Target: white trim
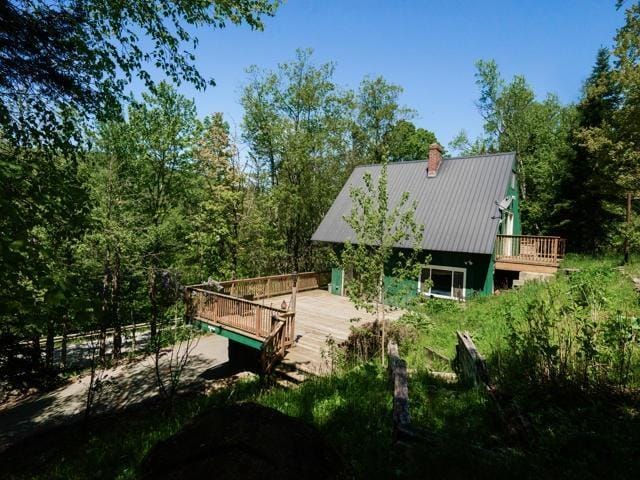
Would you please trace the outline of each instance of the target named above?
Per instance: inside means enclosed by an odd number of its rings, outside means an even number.
[[[431,280],[431,275],[432,269],[444,270],[452,272],[451,284],[452,294],[453,292],[453,272],[463,272],[462,299],[466,299],[466,278],[467,270],[466,268],[445,266],[437,265],[423,265],[418,280],[418,291],[424,295],[433,297],[438,298],[449,299],[453,299],[457,300],[458,298],[452,295],[449,296],[431,293],[431,285],[428,292],[422,292],[422,270],[429,269],[429,277]]]

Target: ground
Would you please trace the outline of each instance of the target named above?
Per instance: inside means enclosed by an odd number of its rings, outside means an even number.
[[[307,423],[281,413],[276,410],[252,403],[243,403],[210,409],[197,417],[175,435],[155,445],[144,460],[140,469],[144,479],[179,479],[183,480],[207,478],[212,471],[216,471],[216,479],[277,479],[281,480],[346,478],[344,461],[318,430]]]
[[[348,298],[331,294],[324,290],[313,290],[299,293],[296,302],[295,344],[288,352],[283,363],[294,367],[298,370],[315,374],[327,373],[330,369],[331,359],[327,357],[328,347],[327,340],[331,339],[338,343],[345,341],[349,334],[351,327],[366,322],[374,320],[375,316],[365,311],[356,309]],[[279,306],[283,300],[290,303],[290,295],[283,296],[266,299],[264,303]],[[393,310],[387,314],[387,318],[394,320],[400,317],[404,313],[400,310]]]
[[[351,326],[359,323],[354,319],[373,320],[373,315],[356,309],[348,298],[333,295],[323,290],[312,290],[297,294],[295,344],[288,352],[284,362],[289,367],[316,374],[328,373],[330,360],[323,357],[323,351],[327,350],[327,340],[331,338],[339,343],[348,337]],[[0,451],[8,445],[33,433],[80,417],[84,413],[89,375],[84,374],[64,386],[38,397],[31,397],[17,403],[0,407]],[[104,386],[96,403],[96,410],[101,412],[126,407],[157,394],[153,356],[118,366],[106,372]],[[220,375],[215,368],[220,367],[228,360],[227,339],[216,335],[205,335],[200,337],[184,374],[183,384],[192,385]],[[263,300],[266,305],[279,306],[283,301],[290,302],[290,294]],[[389,318],[398,318],[402,312],[396,310],[389,314]],[[73,345],[73,351],[82,351],[82,344]]]
[[[73,381],[55,390],[38,397],[32,397],[13,405],[0,406],[0,450],[10,444],[36,432],[67,422],[82,416],[85,406],[88,384],[91,377],[86,373]],[[106,371],[104,387],[96,400],[96,410],[103,411],[122,408],[134,404],[157,394],[158,390],[156,384],[153,355],[140,360],[115,367]],[[227,362],[227,339],[214,335],[200,336],[184,374],[184,384],[191,384],[204,381],[208,375],[214,375],[215,368]]]

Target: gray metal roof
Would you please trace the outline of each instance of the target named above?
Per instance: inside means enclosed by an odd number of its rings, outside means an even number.
[[[504,199],[514,163],[515,153],[499,153],[493,154],[443,159],[436,177],[427,178],[427,161],[413,161],[390,163],[388,167],[388,185],[390,209],[398,202],[404,191],[409,193],[410,202],[417,200],[416,221],[425,226],[422,247],[427,250],[489,254],[493,252],[500,216],[496,203]],[[366,165],[356,167],[312,237],[314,241],[341,243],[354,239],[354,232],[342,217],[351,213],[352,205],[350,190],[353,186],[364,186],[363,175],[368,171],[376,182],[381,170],[381,165]]]

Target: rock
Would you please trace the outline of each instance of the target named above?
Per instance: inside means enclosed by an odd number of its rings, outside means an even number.
[[[142,479],[195,479],[199,480],[214,478],[218,480],[245,479],[311,480],[348,478],[345,463],[336,451],[328,444],[317,429],[297,419],[285,415],[273,409],[250,403],[214,408],[197,417],[177,434],[155,445],[144,460],[139,471]]]
[[[237,381],[248,381],[256,379],[260,377],[255,373],[250,371],[242,371],[232,376],[232,380],[233,379]]]

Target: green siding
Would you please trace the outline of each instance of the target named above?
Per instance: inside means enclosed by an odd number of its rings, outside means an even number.
[[[337,295],[341,295],[341,290],[343,275],[343,270],[340,268],[332,268],[331,283],[331,293]]]
[[[469,298],[474,295],[489,295],[493,293],[493,264],[492,255],[484,254],[477,254],[454,252],[435,252],[425,252],[431,256],[430,265],[439,266],[446,266],[466,269],[466,274],[465,297]]]
[[[475,295],[489,295],[493,294],[494,268],[494,263],[492,255],[486,254],[476,254],[453,252],[423,252],[421,262],[425,265],[462,268],[466,269],[465,297],[469,298]],[[418,293],[418,279],[401,279],[393,276],[394,265],[400,260],[397,254],[389,263],[386,269],[385,281],[386,295],[388,303],[395,306],[400,306]],[[342,271],[339,267],[332,270],[332,278],[341,279]],[[336,292],[332,285],[332,293],[340,294],[339,288]],[[430,262],[426,261],[430,255]]]
[[[522,226],[521,222],[520,209],[519,188],[517,175],[516,174],[515,179],[513,188],[510,180],[508,183],[507,188],[505,193],[505,197],[512,196],[513,200],[509,209],[513,213],[514,219],[513,235],[522,235]],[[501,222],[499,230],[499,233],[505,233],[503,230],[504,222]],[[515,172],[516,166],[514,162],[513,169]]]
[[[195,320],[197,322],[197,326],[203,331],[215,333],[228,339],[242,344],[258,350],[262,349],[263,343],[255,339],[230,331],[218,326],[213,326],[201,321]]]
[[[418,286],[418,279],[400,279],[389,275],[384,278],[386,302],[394,306],[401,306],[409,301],[416,295]]]

